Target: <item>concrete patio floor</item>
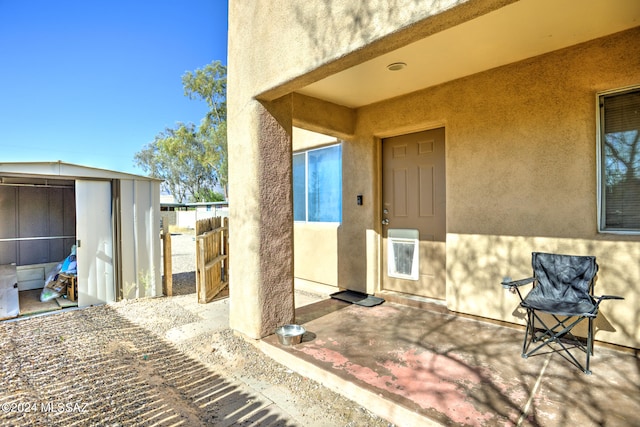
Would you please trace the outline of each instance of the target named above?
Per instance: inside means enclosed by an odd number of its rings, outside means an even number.
[[[282,364],[339,392],[398,426],[448,425],[493,426],[640,426],[640,359],[637,352],[615,350],[597,344],[591,362],[592,375],[585,374],[558,353],[545,353],[524,359],[520,356],[524,330],[453,315],[444,307],[433,304],[417,308],[388,302],[368,308],[328,298],[296,309],[297,322],[304,325],[307,331],[301,344],[284,348],[273,334],[261,341],[261,349]]]

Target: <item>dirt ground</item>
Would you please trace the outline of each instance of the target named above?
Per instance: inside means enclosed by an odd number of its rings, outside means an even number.
[[[206,305],[197,304],[193,271],[192,236],[182,235],[173,239],[174,296],[125,302],[0,323],[0,425],[67,426],[98,425],[102,426],[201,425],[226,426],[385,426],[389,424],[353,402],[285,368],[266,356],[250,343],[236,336],[228,327],[228,300],[224,298]]]

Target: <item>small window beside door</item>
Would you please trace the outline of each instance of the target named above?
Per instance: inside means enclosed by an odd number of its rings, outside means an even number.
[[[294,221],[309,222],[341,222],[342,216],[342,157],[341,144],[329,146],[293,154]]]
[[[640,233],[640,87],[626,90],[606,93],[598,95],[599,111],[599,177],[600,181],[599,202],[600,231],[606,232],[635,233]]]

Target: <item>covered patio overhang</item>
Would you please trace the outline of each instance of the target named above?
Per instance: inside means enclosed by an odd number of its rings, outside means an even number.
[[[432,2],[434,8],[439,7],[440,12],[379,39],[259,94],[257,98],[266,105],[284,96],[293,95],[292,116],[293,124],[306,129],[345,138],[353,135],[358,108],[391,99],[451,81],[633,28],[640,25],[640,7],[636,0],[562,0],[509,0],[501,2],[481,1],[480,2],[452,1]],[[323,40],[317,40],[316,44],[331,46],[331,37],[339,37],[326,30]],[[359,20],[354,18],[354,34],[358,34],[357,24]]]

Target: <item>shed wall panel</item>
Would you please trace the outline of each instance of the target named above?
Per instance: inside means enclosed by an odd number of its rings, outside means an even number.
[[[121,219],[120,242],[120,265],[122,277],[122,295],[124,299],[132,299],[137,297],[136,274],[136,259],[132,252],[135,245],[135,240],[133,230],[134,207],[133,200],[133,180],[120,180],[120,213]]]
[[[160,263],[160,250],[159,235],[160,229],[159,210],[159,184],[153,181],[135,180],[120,180],[121,209],[121,258],[120,263],[122,271],[123,298],[128,299],[149,296],[158,296],[162,294]]]
[[[13,187],[8,187],[0,186],[0,239],[12,238],[16,237],[16,207],[17,189]],[[4,241],[0,243],[0,265],[10,264],[17,262],[17,242]]]
[[[69,211],[75,211],[75,196],[73,188],[36,187],[8,187],[0,187],[0,239],[11,239],[34,238],[41,240],[26,240],[10,242],[0,242],[0,262],[24,265],[61,261],[69,252],[71,247],[75,242],[75,213],[69,215]],[[66,239],[47,239],[51,237],[61,236],[72,236]]]
[[[63,224],[63,235],[67,236],[76,234],[76,206],[75,189],[65,189],[62,194],[63,200],[63,216],[62,220]],[[69,245],[66,242],[65,245]]]
[[[159,220],[159,198],[154,192],[154,182],[135,180],[134,204],[135,216],[134,231],[137,240],[136,251],[136,258],[138,261],[138,280],[143,296],[154,296],[161,295],[161,286],[159,266],[159,252],[160,252],[158,235],[160,231]]]
[[[11,238],[15,237],[16,227],[16,205],[17,189],[14,187],[8,187],[0,186],[0,239],[5,238]]]
[[[49,235],[63,235],[63,228],[64,203],[62,195],[63,189],[57,188],[50,188],[48,191],[48,214],[47,219]]]
[[[0,265],[5,265],[9,264],[16,263],[17,257],[17,242],[0,242]]]
[[[18,190],[18,237],[41,237],[47,235],[48,231],[48,211],[49,207],[48,202],[48,189],[42,188],[20,187]]]

